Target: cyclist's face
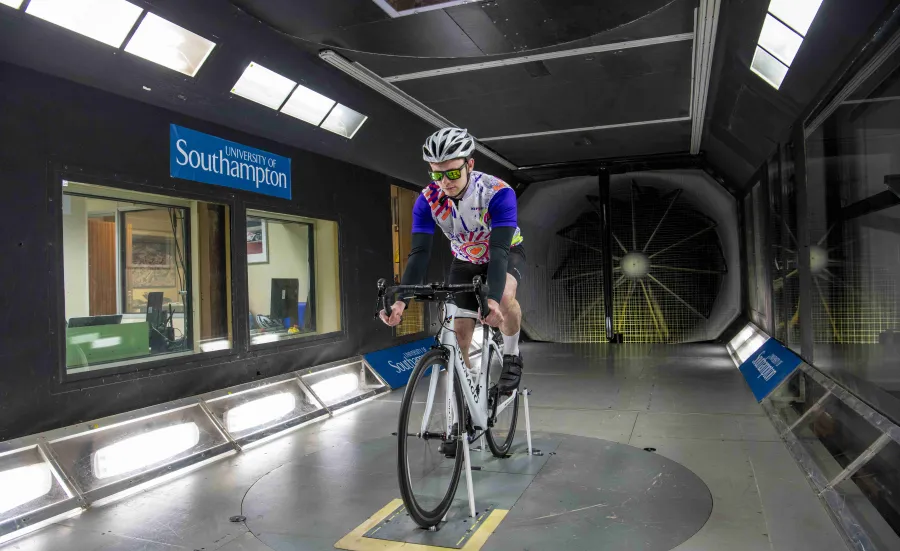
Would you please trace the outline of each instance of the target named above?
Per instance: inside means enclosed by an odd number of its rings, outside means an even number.
[[[474,166],[474,159],[470,158],[467,163],[462,159],[456,159],[450,160],[440,163],[429,163],[432,171],[445,171],[462,168],[462,174],[460,178],[456,180],[451,180],[444,175],[441,181],[436,182],[447,196],[455,197],[463,191],[467,185],[470,173]]]

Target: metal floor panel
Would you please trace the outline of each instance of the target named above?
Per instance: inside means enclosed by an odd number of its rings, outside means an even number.
[[[531,425],[536,432],[563,436],[560,452],[580,457],[572,463],[597,461],[589,449],[604,442],[656,448],[659,456],[678,462],[704,482],[713,497],[711,516],[699,532],[676,548],[680,551],[778,551],[845,550],[840,535],[755,401],[738,371],[730,366],[724,347],[708,345],[662,346],[593,346],[523,344],[526,364],[525,384],[534,391],[531,401]],[[116,503],[87,510],[78,516],[1,546],[1,551],[46,551],[64,549],[83,551],[189,550],[256,551],[275,549],[333,549],[334,543],[399,495],[396,478],[396,451],[390,434],[395,430],[401,392],[393,392],[333,418],[303,428]],[[551,461],[540,471],[486,544],[484,549],[536,549],[540,539],[512,536],[516,511],[536,510],[542,500],[563,510],[591,504],[585,489],[539,482],[554,474]],[[599,531],[621,529],[588,521],[572,533],[587,541]],[[247,515],[247,523],[229,523],[230,515]],[[651,513],[639,507],[633,511],[638,520]],[[564,470],[554,476],[566,478]]]

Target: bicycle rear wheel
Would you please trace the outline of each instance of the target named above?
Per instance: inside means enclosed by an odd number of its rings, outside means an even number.
[[[427,528],[439,524],[449,510],[457,489],[463,463],[463,446],[466,441],[465,423],[458,420],[465,418],[464,405],[458,378],[452,370],[444,351],[436,349],[427,353],[420,359],[412,373],[401,404],[398,433],[398,475],[402,499],[411,517],[420,527]],[[452,416],[448,410],[446,398],[450,378],[453,382]],[[448,431],[448,417],[454,423]]]
[[[505,395],[497,392],[496,386],[502,372],[502,356],[496,353],[493,348],[488,347],[486,351],[490,355],[488,364],[489,374],[489,414],[494,417],[494,422],[485,435],[489,447],[493,455],[497,457],[505,457],[508,453],[514,440],[518,414],[518,394],[514,400],[511,392]],[[496,412],[502,407],[502,411]]]

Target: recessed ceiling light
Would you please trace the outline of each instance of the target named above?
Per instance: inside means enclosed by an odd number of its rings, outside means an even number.
[[[192,77],[196,74],[215,46],[215,43],[170,22],[152,13],[148,13],[139,25],[136,31],[125,47],[125,51]]]
[[[822,0],[771,0],[768,11],[800,34],[805,37],[820,7]]]
[[[319,126],[336,102],[327,97],[305,87],[299,84],[288,100],[280,110],[284,113],[314,125]]]
[[[354,137],[356,133],[367,119],[367,116],[361,114],[345,106],[337,104],[322,124],[321,128],[325,129],[350,139]]]
[[[152,91],[152,89],[150,87],[146,86],[142,86],[143,90],[148,91]]]
[[[24,0],[0,0],[0,4],[6,5],[16,9],[20,8]]]
[[[803,41],[802,37],[794,31],[767,13],[758,44],[785,64],[785,65],[790,66]]]
[[[232,89],[232,93],[274,109],[279,109],[296,84],[295,82],[252,61]]]
[[[124,0],[31,0],[26,9],[26,13],[117,48],[121,46],[143,10]]]
[[[751,64],[751,70],[758,75],[775,88],[779,89],[789,68],[783,64],[770,54],[758,46]]]
[[[46,463],[39,463],[26,466],[0,471],[0,483],[5,490],[0,497],[0,515],[47,494],[51,491],[53,484],[53,476],[49,467]]]

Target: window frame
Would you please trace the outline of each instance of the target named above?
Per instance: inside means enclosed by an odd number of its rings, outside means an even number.
[[[345,279],[341,252],[343,235],[340,216],[313,213],[305,209],[298,208],[294,205],[280,205],[259,201],[245,201],[239,217],[235,212],[235,220],[240,222],[240,227],[234,227],[235,235],[246,236],[246,223],[248,216],[265,220],[308,223],[313,227],[310,233],[310,251],[315,267],[316,259],[314,221],[319,220],[336,223],[337,227],[337,259],[340,306],[340,330],[284,339],[265,343],[253,344],[249,324],[249,278],[245,239],[240,241],[240,247],[234,238],[232,244],[239,254],[233,260],[240,258],[240,270],[232,269],[233,281],[237,279],[234,275],[239,275],[243,295],[240,302],[242,309],[238,326],[246,350],[251,353],[297,349],[342,341],[347,338],[347,302],[345,298]],[[310,295],[316,298],[313,302],[312,313],[316,314],[318,308],[317,291],[314,273],[310,278]],[[306,220],[292,220],[292,218],[300,218]]]
[[[168,178],[142,178],[132,174],[52,160],[46,164],[46,211],[38,219],[46,223],[52,240],[46,256],[47,268],[50,274],[47,292],[49,309],[46,346],[50,363],[58,375],[49,377],[51,393],[70,392],[115,383],[120,383],[216,366],[281,351],[298,350],[348,341],[348,310],[346,273],[343,263],[343,224],[340,214],[314,211],[285,200],[232,191],[205,184],[186,181],[175,182]],[[224,350],[175,353],[133,361],[107,368],[71,374],[66,370],[65,332],[59,330],[65,323],[65,291],[62,210],[63,180],[85,183],[118,191],[147,194],[175,201],[196,201],[220,204],[228,207],[231,275],[230,290],[231,318],[228,322],[232,339],[232,348]],[[246,214],[248,210],[334,222],[337,226],[337,261],[341,327],[339,331],[258,345],[250,347],[248,321],[248,296],[245,237],[246,233]]]
[[[194,201],[220,204],[229,207],[230,224],[234,232],[237,205],[233,195],[213,198],[206,194],[185,190],[153,186],[146,180],[135,179],[116,173],[83,169],[70,165],[51,165],[49,172],[48,198],[49,222],[52,227],[56,249],[47,260],[51,263],[51,287],[49,291],[51,311],[56,313],[49,318],[48,337],[58,376],[53,378],[53,391],[61,392],[105,384],[182,371],[207,365],[221,363],[223,358],[238,358],[242,351],[240,337],[235,327],[235,313],[229,321],[233,337],[231,349],[205,352],[201,350],[194,350],[142,357],[120,362],[110,362],[110,366],[69,374],[66,363],[66,335],[64,329],[66,321],[65,308],[65,266],[64,262],[62,198],[65,180],[126,193],[136,193],[152,195],[163,200],[169,199],[173,203]],[[185,247],[186,256],[192,254],[190,230],[188,225]],[[134,202],[153,206],[172,207],[177,205],[138,200]],[[232,305],[237,299],[237,287],[233,277],[230,290]],[[236,261],[234,240],[232,240],[230,253],[232,272]],[[188,261],[186,275],[190,286],[192,282],[191,265]],[[74,192],[65,194],[82,196],[86,194]],[[185,223],[190,225],[189,208]],[[95,198],[105,198],[101,195],[87,194]],[[193,297],[189,296],[192,309]]]

